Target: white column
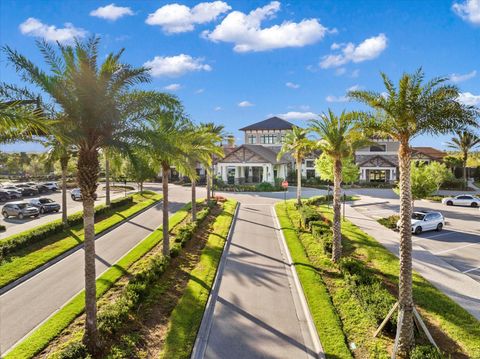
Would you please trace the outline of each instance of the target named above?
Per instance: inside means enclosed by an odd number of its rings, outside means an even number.
[[[272,164],[268,164],[267,166],[268,172],[267,177],[267,181],[271,183],[274,183],[274,177],[273,166]]]
[[[220,168],[222,179],[222,181],[226,183],[228,181],[228,177],[227,173],[228,175],[227,166],[222,164],[221,163]]]
[[[267,168],[264,164],[262,167],[263,171],[262,172],[262,182],[266,182],[268,181],[267,176]]]

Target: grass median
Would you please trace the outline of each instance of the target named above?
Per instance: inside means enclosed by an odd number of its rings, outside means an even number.
[[[85,300],[85,294],[83,290],[67,303],[57,312],[48,319],[26,338],[11,350],[4,358],[7,359],[26,359],[31,358],[41,351],[73,321],[84,312]],[[162,227],[160,227],[144,239],[98,278],[96,282],[97,294],[98,299],[104,294],[114,285],[117,280],[127,273],[129,267],[136,262],[162,241],[163,237],[162,232]],[[170,229],[174,228],[187,217],[191,207],[189,203],[170,217]]]
[[[0,288],[20,278],[35,269],[45,264],[53,259],[83,243],[84,239],[83,230],[83,225],[80,224],[48,237],[11,253],[4,259],[0,266]],[[158,201],[161,200],[162,196],[153,192],[145,192],[132,195],[133,203],[114,209],[109,213],[105,213],[95,225],[95,231],[97,235],[102,233],[123,221],[133,216]]]
[[[172,313],[170,319],[164,347],[159,358],[172,359],[186,359],[190,357],[198,330],[200,326],[207,301],[212,287],[228,233],[232,224],[237,202],[233,200],[228,200],[224,205],[223,210],[214,223],[206,244],[202,252],[199,262],[190,274],[190,278],[182,296]]]

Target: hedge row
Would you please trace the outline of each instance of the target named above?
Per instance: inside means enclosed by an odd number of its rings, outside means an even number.
[[[321,216],[316,209],[312,207],[307,205],[297,207],[300,214],[302,227],[307,228],[305,229],[310,229],[310,226],[311,222],[321,220],[322,218]]]
[[[0,241],[0,264],[6,256],[16,251],[24,248],[36,242],[41,241],[50,236],[60,233],[64,230],[64,227],[61,219],[59,219],[51,222],[17,234]],[[111,205],[107,206],[103,204],[95,207],[95,216],[99,216],[105,214],[114,209],[128,205],[133,204],[133,196],[132,195],[125,197],[116,199],[111,201]],[[71,227],[83,224],[83,212],[81,211],[68,216],[68,225]]]
[[[170,253],[166,258],[161,252],[151,256],[141,270],[130,277],[129,281],[124,290],[114,302],[106,305],[99,311],[98,318],[98,328],[100,336],[104,339],[113,338],[130,319],[130,313],[138,308],[148,295],[154,284],[163,274],[167,268],[170,262],[170,258],[178,256],[181,250],[193,236],[198,227],[206,218],[214,204],[209,203],[209,205],[197,213],[197,218],[195,222],[186,224],[179,228],[178,233],[175,237],[175,242],[172,247]],[[60,357],[64,359],[84,358],[87,354],[86,348],[81,342],[74,341],[66,346],[60,353]]]

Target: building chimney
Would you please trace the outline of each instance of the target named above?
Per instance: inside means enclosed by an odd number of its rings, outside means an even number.
[[[235,146],[235,139],[234,135],[227,135],[227,147],[230,148],[234,148]]]

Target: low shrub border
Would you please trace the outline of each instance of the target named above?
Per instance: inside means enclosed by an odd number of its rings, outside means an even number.
[[[235,210],[238,202],[234,200],[227,200],[222,211],[213,224],[213,228],[201,255],[200,260],[195,268],[190,274],[192,279],[188,282],[183,295],[175,308],[172,312],[165,341],[165,346],[159,358],[172,359],[185,359],[190,357],[194,344],[198,330],[200,326],[205,308],[213,283],[230,227],[231,227]]]
[[[5,355],[4,359],[26,359],[31,358],[42,350],[76,318],[84,312],[85,296],[84,290],[78,294],[42,324],[26,338]],[[97,299],[101,297],[106,291],[112,287],[117,280],[123,276],[128,268],[152,249],[163,239],[162,227],[160,227],[144,239],[131,250],[115,264],[102,274],[96,281]],[[170,217],[170,229],[172,229],[185,219],[192,205],[188,204]]]
[[[34,248],[26,247],[20,249],[11,254],[9,260],[0,264],[0,289],[18,279],[30,272],[52,260],[82,243],[84,238],[82,223],[76,226],[56,234],[51,235],[52,241],[44,245],[40,242],[31,244]],[[162,196],[151,192],[146,198],[144,194],[137,194],[130,197],[128,201],[123,202],[125,209],[116,213],[113,208],[109,217],[95,224],[95,233],[98,235],[110,229],[114,226],[137,214],[139,212],[161,200]],[[117,202],[114,208],[121,209]],[[109,212],[104,211],[102,215],[107,215]],[[142,200],[135,204],[134,200]],[[37,243],[40,247],[35,249]]]
[[[331,300],[330,295],[320,274],[320,270],[311,263],[305,252],[304,244],[301,241],[296,227],[292,222],[288,213],[289,210],[295,210],[293,203],[288,200],[287,205],[280,203],[276,204],[275,209],[287,244],[306,298],[326,357],[347,358],[353,358],[348,348],[340,319],[336,310]]]
[[[399,215],[391,215],[391,216],[383,218],[378,219],[377,222],[386,227],[393,230],[397,230],[397,223],[400,218]]]

